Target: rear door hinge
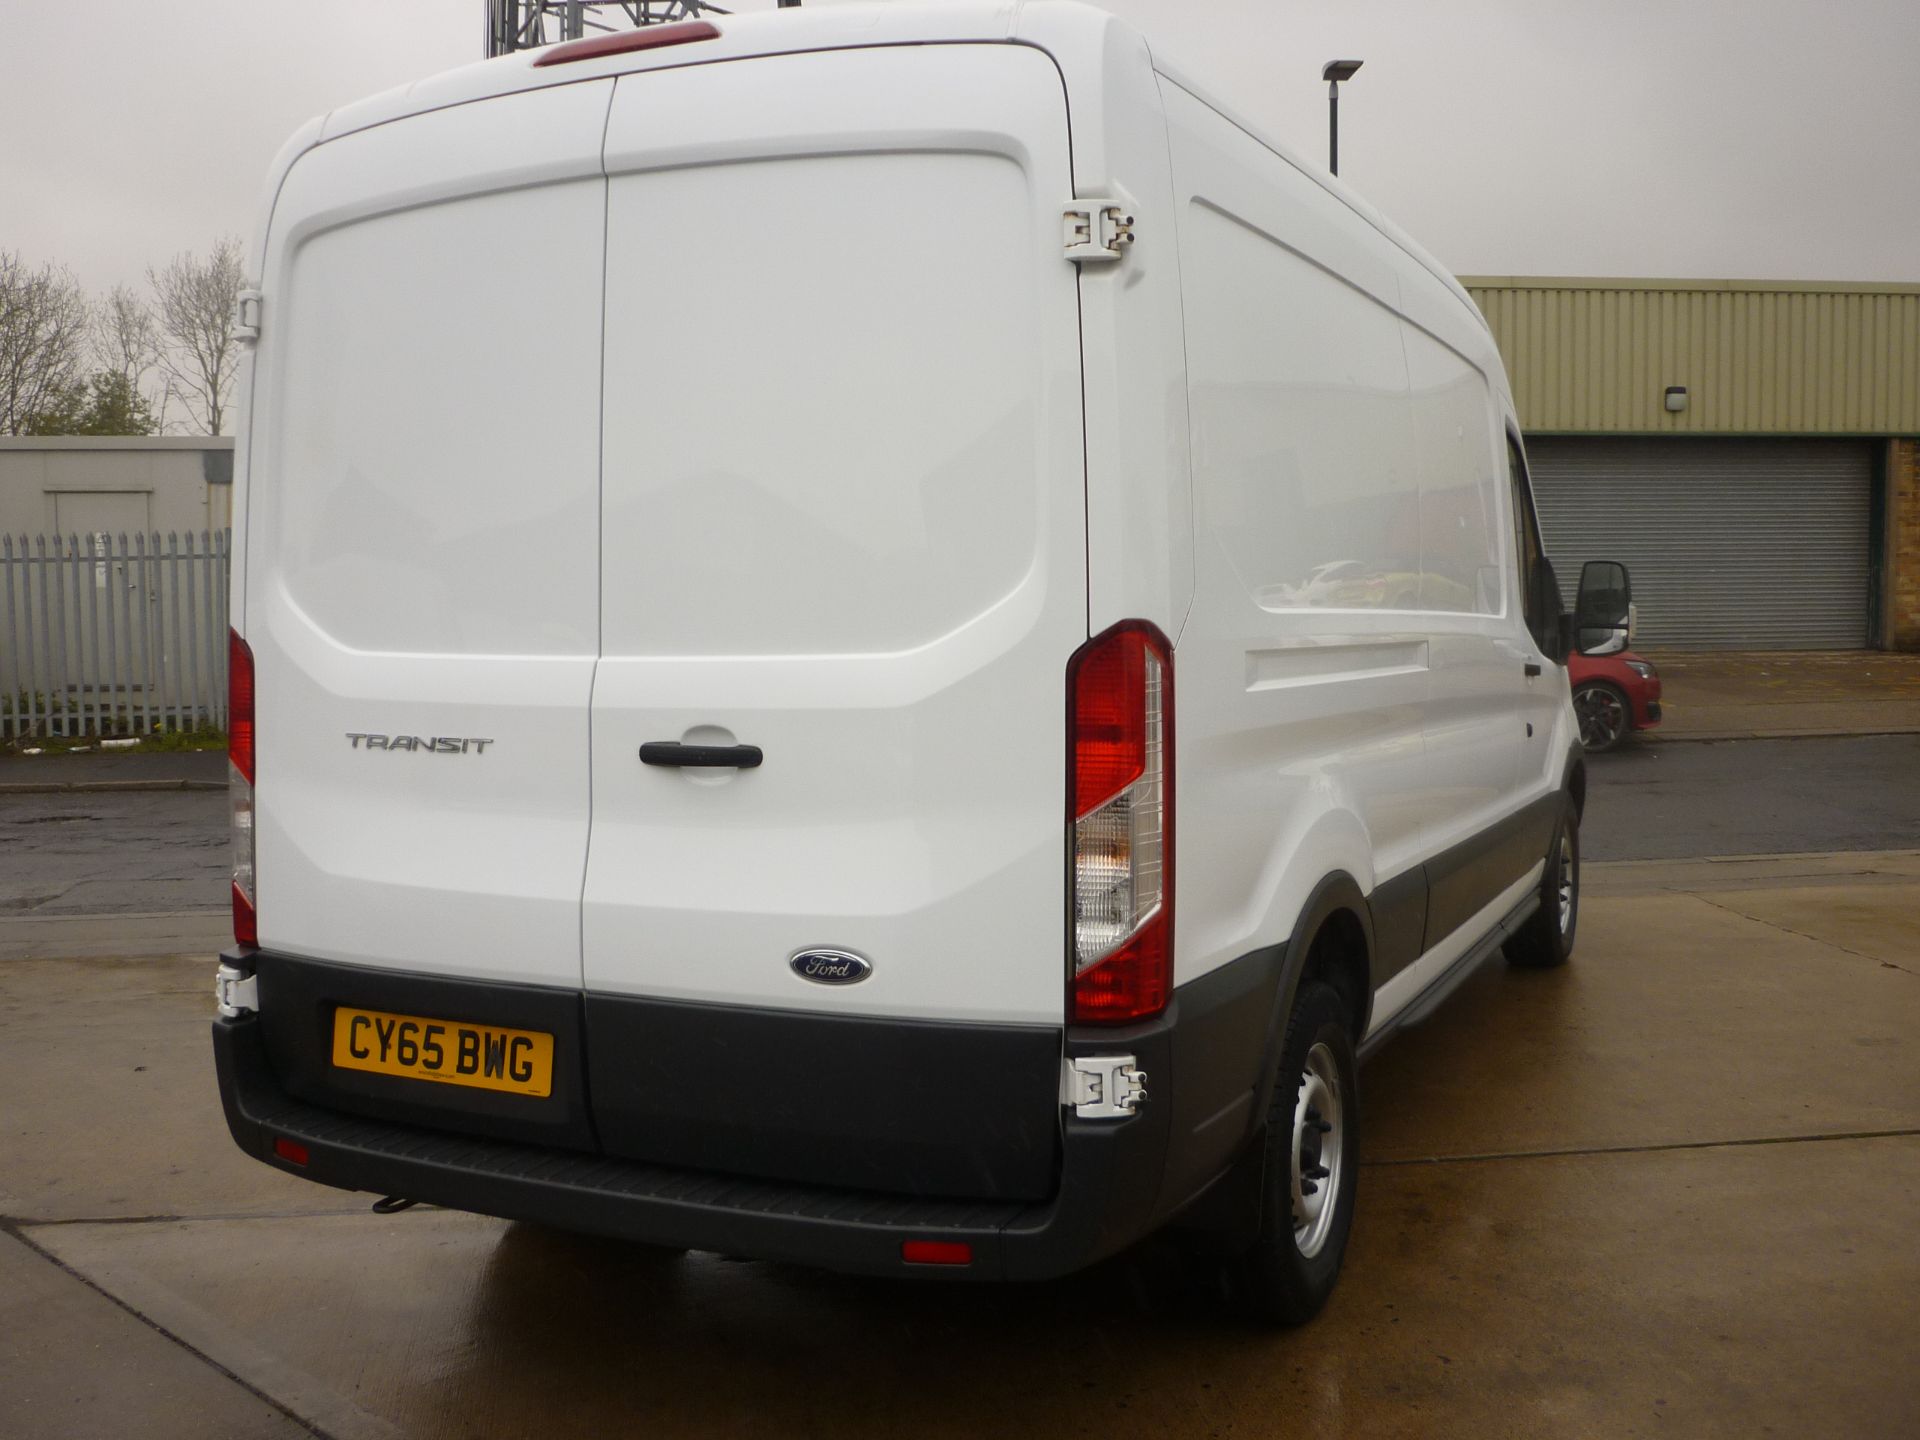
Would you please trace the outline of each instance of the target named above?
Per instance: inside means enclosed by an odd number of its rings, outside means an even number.
[[[223,1017],[232,1018],[258,1010],[257,976],[244,972],[229,963],[221,962],[216,973],[216,998],[218,1010]]]
[[[233,335],[236,340],[250,342],[258,339],[263,297],[258,289],[243,289],[237,293],[232,313]]]
[[[1147,1075],[1138,1069],[1133,1055],[1069,1056],[1063,1062],[1062,1103],[1071,1106],[1079,1118],[1099,1119],[1130,1117],[1147,1098]]]
[[[1135,222],[1130,205],[1111,199],[1089,199],[1070,202],[1063,211],[1063,241],[1066,257],[1077,263],[1117,261],[1135,240]]]

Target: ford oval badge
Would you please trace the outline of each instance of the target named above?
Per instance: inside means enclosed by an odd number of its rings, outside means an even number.
[[[801,978],[814,983],[829,985],[855,984],[869,977],[872,971],[872,965],[859,955],[837,949],[808,949],[791,956],[790,967]]]

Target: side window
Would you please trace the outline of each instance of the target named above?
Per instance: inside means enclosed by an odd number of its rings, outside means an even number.
[[[1536,643],[1545,652],[1551,654],[1550,627],[1556,623],[1556,617],[1546,615],[1539,578],[1543,554],[1524,461],[1510,435],[1507,442],[1512,505],[1511,509],[1516,541],[1517,570],[1525,623]]]
[[[1403,320],[1401,330],[1408,370],[1411,434],[1419,480],[1419,585],[1416,608],[1432,612],[1495,615],[1502,613],[1503,568],[1499,558],[1505,546],[1499,520],[1501,479],[1488,384],[1481,373],[1428,333]]]

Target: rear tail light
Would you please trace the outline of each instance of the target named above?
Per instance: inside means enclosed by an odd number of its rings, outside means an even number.
[[[257,945],[254,857],[254,800],[255,748],[253,656],[245,641],[230,630],[229,645],[229,791],[232,828],[232,900],[234,935],[238,944]]]
[[[1069,665],[1070,733],[1073,750],[1072,849],[1072,909],[1073,1019],[1078,1022],[1121,1023],[1157,1014],[1168,1003],[1171,980],[1172,851],[1171,815],[1173,682],[1170,646],[1157,628],[1142,622],[1124,622],[1088,643]]]
[[[971,1243],[963,1242],[927,1240],[908,1240],[901,1243],[902,1260],[910,1264],[955,1265],[964,1266],[972,1263]]]

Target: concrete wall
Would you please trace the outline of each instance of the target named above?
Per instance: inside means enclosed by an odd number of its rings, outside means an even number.
[[[230,521],[233,440],[229,437],[0,437],[0,532],[18,534],[158,531],[188,532],[224,528]]]
[[[1889,441],[1886,480],[1886,539],[1883,632],[1887,649],[1920,652],[1920,439],[1905,438]]]

